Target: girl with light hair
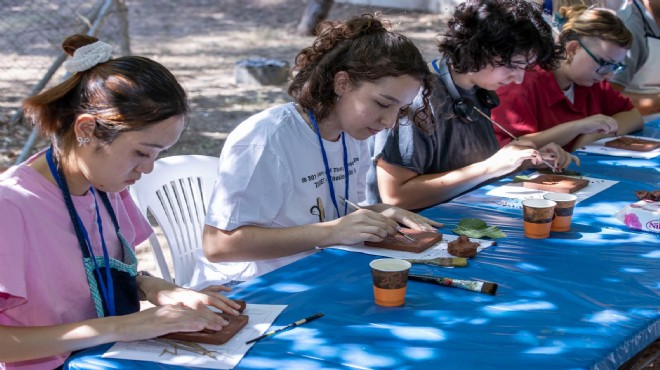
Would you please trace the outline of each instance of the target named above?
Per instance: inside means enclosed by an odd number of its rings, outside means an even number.
[[[555,143],[570,151],[607,136],[622,135],[641,129],[643,125],[642,117],[630,100],[611,87],[608,80],[627,66],[622,63],[632,42],[632,35],[612,10],[603,8],[587,8],[582,6],[560,8],[560,12],[566,21],[559,36],[559,43],[566,49],[567,57],[558,68],[551,71],[537,69],[527,73],[522,84],[502,87],[497,91],[502,104],[492,111],[492,117],[508,131],[521,138],[530,140],[538,146]],[[504,130],[495,128],[500,145],[505,145],[512,140]]]

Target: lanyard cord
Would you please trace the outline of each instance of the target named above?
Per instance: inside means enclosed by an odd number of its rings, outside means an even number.
[[[52,147],[46,151],[46,158],[50,171],[63,194],[66,206],[75,230],[80,247],[84,257],[87,258],[91,257],[95,267],[95,272],[97,276],[102,293],[105,299],[106,305],[110,316],[115,316],[114,292],[113,281],[110,270],[109,258],[103,233],[102,222],[94,188],[89,188],[94,198],[98,225],[102,246],[106,271],[106,277],[104,281],[91,246],[91,242],[88,234],[76,210],[67,184],[61,167],[57,168],[52,153]],[[108,209],[114,224],[118,233],[119,231],[114,212],[109,204],[109,199],[106,203],[107,196],[104,192],[102,196],[104,204]]]
[[[107,292],[106,301],[110,317],[111,316],[115,316],[114,293],[114,286],[112,280],[109,257],[103,232],[103,226],[96,195],[93,187],[90,187],[90,191],[94,198],[97,222],[102,246],[106,271],[105,291]],[[84,233],[84,235],[89,247],[90,253],[93,253],[90,240],[86,230],[80,219],[77,221],[81,223],[81,228]],[[100,271],[96,262],[95,258],[93,258],[96,271]],[[104,285],[102,281],[100,285]],[[109,303],[112,302],[112,305]]]
[[[121,245],[121,260],[124,261],[125,259],[124,247],[123,236],[120,237],[121,233],[116,215],[107,195],[107,193],[102,191],[98,190],[98,193],[113,223],[117,235]],[[97,209],[98,211],[98,204]],[[96,203],[96,198],[95,201]]]
[[[308,115],[313,124],[316,133],[319,141],[327,179],[329,186],[330,193],[332,201],[337,213],[337,217],[341,217],[335,193],[334,186],[331,175],[329,164],[323,142],[317,122],[312,111],[308,111]],[[343,151],[343,160],[345,179],[345,194],[344,199],[349,200],[349,176],[347,148],[345,141],[345,135],[342,131],[341,136]],[[348,210],[348,203],[344,202],[345,205],[344,210],[344,215],[346,215]]]
[[[519,140],[518,138],[505,128],[497,122],[493,120],[490,116],[481,111],[476,105],[472,105],[472,109],[488,120],[491,123],[496,126],[512,138],[513,142]],[[431,63],[438,75],[443,76],[443,74],[437,65],[437,60],[433,60]],[[554,166],[550,166],[551,168]],[[444,84],[445,83],[441,81]],[[445,72],[448,73],[450,72]]]

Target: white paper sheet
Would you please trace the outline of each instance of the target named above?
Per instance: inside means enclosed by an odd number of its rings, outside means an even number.
[[[129,342],[119,342],[113,345],[102,357],[147,361],[190,367],[221,369],[232,369],[237,365],[254,343],[246,345],[245,342],[263,334],[286,307],[286,305],[247,304],[244,314],[250,316],[247,325],[225,344],[221,345],[197,344],[159,339]]]
[[[629,150],[608,147],[604,145],[607,142],[616,139],[611,137],[599,140],[576,150],[596,154],[614,156],[647,159],[651,159],[660,155],[660,148],[657,148],[651,151],[645,152],[641,152]],[[624,135],[628,137],[660,142],[660,139],[628,135]]]
[[[420,253],[392,250],[381,248],[362,246],[333,246],[329,248],[339,249],[349,251],[394,258],[403,259],[431,259],[441,257],[456,257],[448,253],[448,242],[457,239],[457,235],[443,234],[443,239],[428,249]],[[479,242],[478,252],[491,246],[494,241],[470,238],[471,242]]]
[[[502,205],[517,208],[522,208],[521,202],[525,199],[542,198],[546,191],[527,188],[524,187],[522,182],[514,183],[513,182],[491,190],[485,194],[492,196],[513,199],[513,202],[503,201],[499,203]],[[566,176],[589,180],[591,183],[584,188],[572,193],[577,197],[576,204],[618,183],[618,181],[607,180],[582,176]],[[536,172],[528,176],[533,179],[541,174]]]

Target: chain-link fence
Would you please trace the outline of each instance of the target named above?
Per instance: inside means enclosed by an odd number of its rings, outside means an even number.
[[[27,135],[21,134],[31,129],[21,126],[21,103],[25,98],[61,81],[65,73],[60,67],[65,59],[61,46],[62,41],[68,36],[77,33],[93,35],[114,46],[115,55],[130,54],[127,14],[124,0],[0,0],[0,92],[0,155],[16,157],[16,151],[8,148],[17,145],[15,141],[20,140],[22,145],[28,140]],[[24,151],[29,150],[29,143],[24,147]]]

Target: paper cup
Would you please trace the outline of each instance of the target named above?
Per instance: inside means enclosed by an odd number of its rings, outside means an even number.
[[[556,202],[556,205],[554,211],[554,216],[551,227],[551,231],[558,232],[566,232],[570,230],[573,213],[577,198],[575,195],[566,193],[547,193],[543,195],[544,199]]]
[[[389,307],[396,306],[400,306],[404,304],[407,285],[408,275],[411,265],[408,261],[397,259],[387,258],[373,260],[370,264],[373,281],[373,286],[375,301],[377,305]]]
[[[522,202],[523,207],[524,233],[526,237],[531,238],[540,239],[549,237],[554,213],[554,209],[556,205],[555,201],[543,199],[527,199]]]

